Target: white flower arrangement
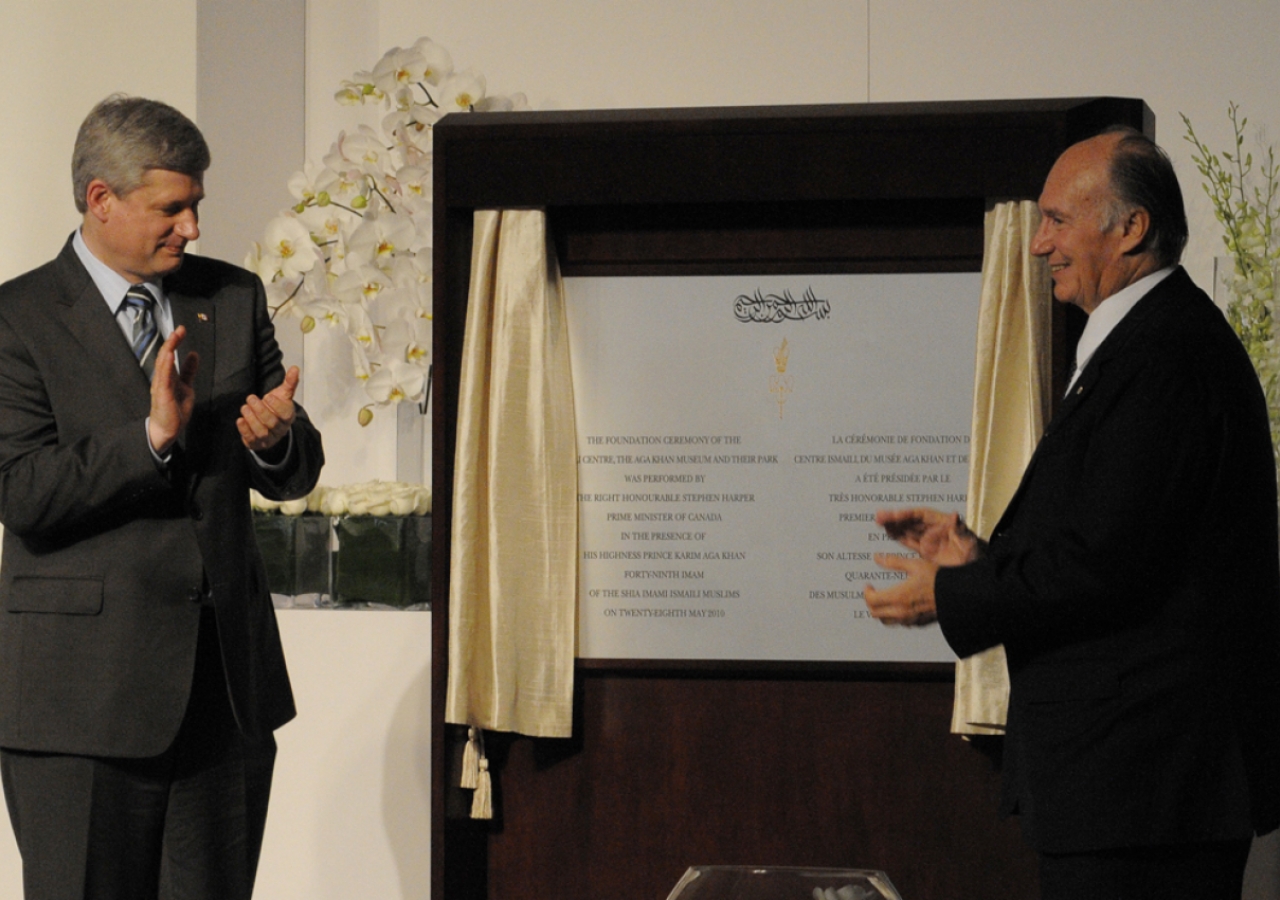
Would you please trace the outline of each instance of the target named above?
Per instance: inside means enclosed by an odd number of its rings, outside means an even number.
[[[1228,293],[1226,316],[1248,352],[1263,388],[1269,410],[1273,444],[1280,462],[1280,355],[1277,351],[1276,306],[1276,275],[1280,267],[1280,236],[1275,233],[1280,222],[1280,164],[1271,145],[1256,169],[1253,154],[1244,147],[1247,118],[1240,117],[1238,104],[1230,103],[1227,112],[1233,128],[1234,148],[1219,154],[1210,150],[1197,136],[1187,115],[1181,114],[1186,130],[1184,137],[1194,148],[1192,158],[1203,178],[1202,186],[1223,229],[1222,239],[1232,262],[1232,272],[1224,283]]]
[[[333,517],[344,516],[424,516],[431,512],[431,488],[422,485],[399,482],[372,481],[338,487],[317,486],[307,497],[283,502],[269,500],[254,490],[250,491],[251,507],[256,512],[296,516],[308,513]]]
[[[351,342],[353,375],[372,401],[358,412],[361,426],[372,421],[374,408],[407,401],[424,403],[429,387],[431,337],[432,127],[447,112],[495,111],[527,108],[525,95],[489,96],[484,76],[471,70],[456,73],[449,52],[425,36],[408,49],[391,48],[369,72],[358,72],[336,92],[337,102],[348,105],[378,104],[388,110],[378,131],[365,124],[341,133],[321,163],[308,162],[288,182],[295,204],[267,224],[262,242],[254,242],[244,264],[263,279],[273,317],[284,312],[297,318],[305,334],[322,322],[343,330]]]

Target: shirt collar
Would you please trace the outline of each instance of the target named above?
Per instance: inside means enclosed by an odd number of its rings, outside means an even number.
[[[1142,278],[1103,300],[1089,316],[1076,348],[1076,377],[1085,366],[1093,354],[1111,332],[1143,297],[1174,272],[1174,267],[1166,267]]]
[[[95,256],[84,241],[81,229],[76,229],[72,243],[74,250],[98,289],[113,316],[117,314],[131,283]],[[164,296],[161,284],[154,282],[143,282],[155,299],[162,304]]]

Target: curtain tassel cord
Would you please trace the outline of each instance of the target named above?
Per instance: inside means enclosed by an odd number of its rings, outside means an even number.
[[[461,771],[460,787],[467,789],[475,789],[478,783],[479,769],[479,759],[483,752],[481,748],[482,737],[479,729],[469,726],[467,741],[463,756]]]
[[[492,795],[491,778],[487,759],[482,755],[479,760],[478,782],[475,790],[471,812],[471,819],[492,819]]]

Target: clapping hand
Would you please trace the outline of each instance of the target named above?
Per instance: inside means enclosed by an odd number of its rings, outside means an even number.
[[[293,400],[300,378],[299,369],[295,366],[289,369],[280,385],[261,398],[251,394],[240,409],[241,415],[236,422],[244,446],[255,453],[269,450],[281,441],[290,431],[296,412]]]
[[[864,587],[864,599],[872,615],[886,624],[925,625],[937,620],[934,587],[937,570],[941,567],[962,565],[977,558],[982,544],[956,513],[947,513],[925,508],[910,509],[878,511],[876,521],[890,536],[917,555],[875,554],[874,561],[883,568],[903,573],[906,577],[888,587],[878,588],[869,584]]]

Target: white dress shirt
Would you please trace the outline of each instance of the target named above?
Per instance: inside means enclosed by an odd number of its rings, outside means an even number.
[[[130,323],[121,321],[118,314],[131,283],[96,257],[84,242],[81,231],[77,228],[73,240],[73,248],[105,301],[112,316],[116,318],[127,341],[132,342],[132,327]],[[162,340],[167,338],[174,328],[171,308],[160,282],[142,282],[143,286],[150,292],[155,302],[153,315]]]
[[[1157,271],[1138,280],[1102,301],[1089,316],[1076,348],[1076,368],[1067,386],[1068,392],[1097,349],[1112,331],[1141,299],[1174,271],[1172,266]]]

